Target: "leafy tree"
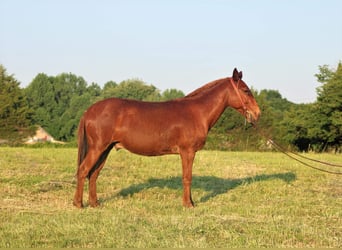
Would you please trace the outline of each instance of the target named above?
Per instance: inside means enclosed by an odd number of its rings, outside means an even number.
[[[156,87],[152,85],[148,85],[142,81],[138,79],[131,79],[123,81],[121,83],[117,85],[112,82],[107,82],[104,88],[103,98],[107,98],[112,97],[132,99],[139,100],[147,100],[149,101],[156,100],[160,99],[160,95],[159,92]]]
[[[297,105],[288,111],[282,122],[283,126],[287,128],[285,138],[290,143],[302,150],[324,151],[330,148],[334,148],[336,151],[341,150],[342,138],[342,64],[339,63],[336,71],[329,69],[327,65],[321,66],[319,68],[319,73],[315,75],[318,81],[323,84],[317,88],[317,101],[312,104],[307,104]]]
[[[328,65],[318,66],[319,70],[319,73],[315,74],[315,76],[317,79],[317,81],[323,84],[327,82],[332,78],[334,73],[333,72],[329,67]]]
[[[161,100],[166,101],[166,100],[170,100],[183,97],[185,96],[183,92],[179,90],[171,88],[172,89],[167,89],[163,92],[161,96]]]
[[[25,91],[30,108],[34,111],[32,118],[32,123],[46,128],[50,133],[49,128],[53,126],[52,118],[56,108],[56,104],[53,85],[54,83],[54,77],[50,77],[43,73],[38,74],[26,88]]]
[[[27,101],[23,92],[21,88],[19,87],[20,83],[15,79],[13,75],[8,75],[4,66],[0,65],[0,137],[7,140],[10,139],[18,139],[22,136],[26,136],[26,133],[17,134],[23,131],[30,125],[30,121],[31,111],[27,105]]]
[[[259,94],[256,97],[258,103],[261,109],[262,114],[260,119],[259,126],[263,131],[263,133],[271,137],[276,140],[280,143],[286,143],[287,127],[282,122],[287,112],[293,108],[297,106],[297,105],[289,101],[285,98],[283,98],[279,91],[275,90],[261,90]]]
[[[109,81],[105,83],[103,89],[103,91],[107,91],[105,90],[113,88],[117,87],[118,84],[116,82],[112,81]]]
[[[315,150],[315,140],[312,136],[313,132],[316,128],[312,122],[313,118],[313,108],[314,110],[313,104],[297,104],[285,113],[284,117],[280,124],[284,129],[285,132],[284,137],[284,141],[295,146],[301,151]]]
[[[72,74],[61,73],[63,74],[57,75],[54,79],[54,85],[53,83],[55,100],[56,104],[55,109],[53,112],[53,126],[50,127],[49,130],[52,134],[56,135],[57,138],[61,140],[67,140],[70,135],[74,133],[71,131],[67,131],[63,128],[71,122],[63,120],[64,115],[70,107],[71,100],[76,96],[82,95],[86,92],[87,88],[87,84],[83,78]]]
[[[76,95],[72,97],[69,106],[65,111],[61,117],[60,120],[63,125],[61,128],[60,134],[63,135],[63,139],[68,141],[72,140],[75,136],[75,132],[77,131],[78,124],[80,119],[84,112],[91,104],[89,100],[95,99],[94,98],[91,94],[93,93],[91,92],[80,95]]]
[[[87,87],[87,91],[86,92],[90,94],[90,96],[96,97],[94,96],[100,96],[102,91],[100,86],[96,83],[92,83],[91,85]]]
[[[321,138],[322,142],[324,145],[322,149],[323,150],[327,147],[333,147],[337,150],[341,147],[342,143],[342,63],[340,62],[337,67],[336,71],[328,70],[327,65],[319,67],[320,73],[316,74],[317,80],[324,84],[317,88],[317,95],[318,93],[317,101],[315,104],[315,122],[320,130],[316,130],[315,136]]]
[[[77,127],[79,118],[86,108],[91,105],[95,98],[95,97],[100,95],[101,88],[97,84],[93,83],[87,88],[87,84],[83,78],[70,73],[63,73],[54,77],[41,73],[36,76],[26,89],[26,93],[30,106],[35,111],[33,117],[33,123],[44,127],[51,135],[60,140],[69,140],[72,138]]]
[[[115,90],[118,85],[116,82],[112,81],[109,81],[105,83],[103,88],[101,94],[100,98],[103,99],[114,97],[115,91]]]

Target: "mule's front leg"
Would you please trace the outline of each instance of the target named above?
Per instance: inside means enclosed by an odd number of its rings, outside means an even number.
[[[195,155],[195,153],[191,151],[187,151],[185,152],[181,152],[182,166],[182,171],[183,177],[182,175],[183,191],[183,206],[191,208],[192,207],[194,207],[194,204],[192,200],[191,193],[192,173],[192,168],[193,162]]]
[[[190,182],[186,180],[183,179],[183,206],[186,207],[190,208],[194,207],[194,202],[192,201],[191,192],[191,180]]]

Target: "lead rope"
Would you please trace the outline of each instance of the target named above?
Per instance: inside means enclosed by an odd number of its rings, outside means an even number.
[[[342,167],[342,165],[330,163],[318,160],[313,159],[299,154],[292,151],[288,151],[273,140],[266,136],[260,131],[258,129],[256,126],[254,126],[259,135],[260,135],[266,139],[268,143],[269,143],[278,151],[284,154],[290,158],[306,166],[319,171],[331,174],[340,175],[342,175],[342,172],[338,172],[327,170],[313,166],[295,157],[295,156],[303,158],[307,160],[308,160],[319,163],[323,165],[327,165],[335,167]]]
[[[303,155],[301,155],[295,152],[291,151],[290,153],[291,153],[297,156],[307,160],[319,163],[325,165],[336,167],[342,168],[342,165],[326,162],[310,158]],[[274,140],[269,139],[268,141],[272,144],[277,146],[279,148],[285,149],[280,146],[280,145],[273,141]]]

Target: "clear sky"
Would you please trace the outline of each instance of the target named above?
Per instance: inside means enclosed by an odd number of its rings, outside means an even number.
[[[298,103],[306,103],[315,101],[318,84],[314,75],[318,72],[318,66],[326,64],[335,69],[342,56],[342,0],[186,0],[22,0],[0,0],[0,63],[21,82],[23,88],[27,86],[40,71],[52,76],[64,72],[70,72],[83,77],[89,84],[95,82],[101,85],[110,80],[118,82],[131,78],[137,78],[154,85],[162,91],[169,88],[175,88],[187,93],[210,81],[231,75],[235,66],[244,72],[244,81],[256,90],[267,89],[276,89],[288,100]]]

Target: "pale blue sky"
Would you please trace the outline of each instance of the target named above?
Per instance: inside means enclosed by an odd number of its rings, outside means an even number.
[[[28,85],[38,73],[43,72],[49,75],[54,75],[64,72],[70,72],[83,77],[88,83],[95,82],[101,85],[110,80],[118,82],[131,78],[137,78],[154,85],[162,91],[168,88],[177,88],[187,93],[210,81],[231,75],[234,66],[243,71],[246,83],[258,90],[265,89],[276,89],[287,99],[297,103],[314,101],[316,97],[316,89],[319,85],[314,76],[318,71],[318,66],[327,64],[334,68],[342,58],[342,0],[336,0],[175,0],[91,0],[0,0],[0,63],[21,82],[23,87]]]

